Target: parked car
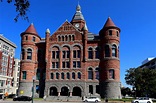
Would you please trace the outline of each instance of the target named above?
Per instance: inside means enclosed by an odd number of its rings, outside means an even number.
[[[87,102],[100,102],[102,100],[100,98],[96,97],[90,97],[86,98],[82,101]]]
[[[17,96],[13,98],[13,101],[31,101],[32,99],[32,97],[26,96]]]
[[[132,103],[153,103],[152,99],[148,97],[138,97],[138,98],[132,101]]]

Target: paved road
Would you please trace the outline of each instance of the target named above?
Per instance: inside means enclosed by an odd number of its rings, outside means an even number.
[[[70,102],[72,101],[66,102],[63,101],[61,102],[62,101],[58,102],[46,101],[40,100],[36,100],[38,101],[34,101],[33,103],[90,103],[88,102]],[[0,100],[0,103],[32,103],[32,101],[18,101],[6,100],[2,101],[4,100]],[[100,103],[130,103],[130,102],[116,101],[111,101],[107,102],[101,101],[103,102],[97,102]],[[93,103],[92,101],[91,103]]]
[[[5,101],[0,100],[0,103],[31,103],[33,102],[31,101],[17,101],[7,100],[3,100]],[[33,103],[86,103],[84,102],[57,102],[43,101],[35,101]],[[99,103],[100,103],[100,102],[99,101]],[[101,101],[101,103],[102,103],[102,102]]]

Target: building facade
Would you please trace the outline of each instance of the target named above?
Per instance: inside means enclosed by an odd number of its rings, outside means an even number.
[[[2,35],[0,35],[0,96],[4,95],[4,94],[8,95],[13,93],[12,91],[12,87],[13,71],[14,57],[15,53],[16,45],[12,42],[6,38]]]
[[[21,53],[21,69],[19,95],[32,95],[32,86],[34,89],[34,95],[42,98],[45,94],[49,97],[59,96],[67,96],[71,97],[75,96],[80,97],[95,95],[93,96],[100,96],[103,98],[121,98],[120,85],[120,69],[119,50],[120,34],[120,30],[113,22],[109,16],[104,26],[100,31],[99,34],[94,34],[88,31],[87,25],[82,13],[80,5],[76,6],[76,12],[72,18],[71,22],[66,21],[61,25],[57,31],[51,34],[48,28],[45,33],[45,38],[41,38],[38,34],[33,24],[30,25],[25,31],[21,33],[21,44],[22,48]],[[33,86],[33,78],[35,78],[34,87]]]
[[[12,87],[13,94],[17,95],[18,91],[19,83],[20,69],[20,60],[18,59],[14,59],[13,73],[13,78],[12,85],[13,89]]]

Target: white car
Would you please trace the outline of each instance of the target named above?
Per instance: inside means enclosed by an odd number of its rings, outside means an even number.
[[[96,97],[90,97],[86,98],[82,101],[87,102],[100,102],[101,101],[100,98]]]
[[[138,97],[138,98],[132,101],[132,103],[153,103],[152,99],[151,99],[147,97]]]

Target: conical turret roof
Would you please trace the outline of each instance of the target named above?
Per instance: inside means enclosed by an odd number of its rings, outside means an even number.
[[[34,34],[38,36],[38,34],[32,22],[29,27],[25,30],[25,33],[30,33]]]
[[[113,22],[109,16],[104,26],[105,27],[116,27],[114,23]]]

